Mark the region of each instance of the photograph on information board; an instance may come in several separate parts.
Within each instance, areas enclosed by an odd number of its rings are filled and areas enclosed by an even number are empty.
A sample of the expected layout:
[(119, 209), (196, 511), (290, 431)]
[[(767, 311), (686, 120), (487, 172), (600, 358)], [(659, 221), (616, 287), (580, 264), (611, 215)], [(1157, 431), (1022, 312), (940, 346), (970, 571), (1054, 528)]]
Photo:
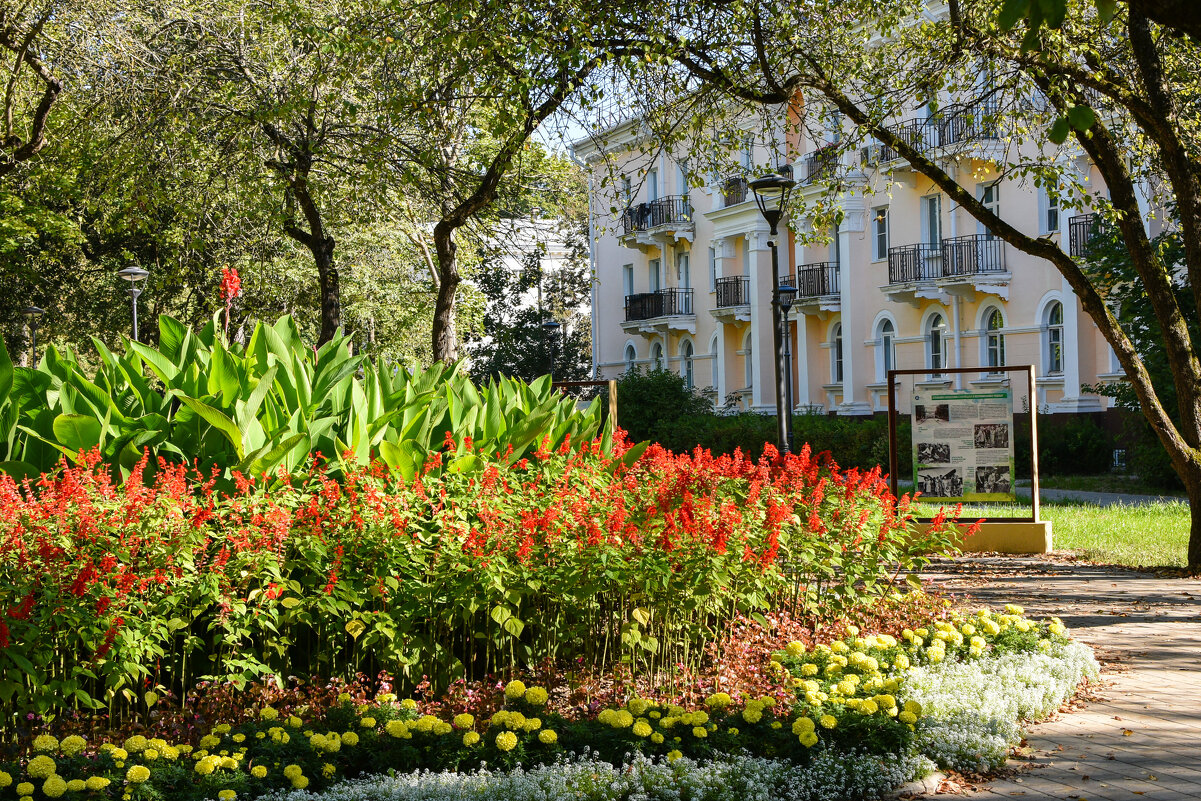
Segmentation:
[(987, 392), (944, 390), (932, 392), (916, 389), (912, 397), (914, 482), (916, 490), (929, 500), (962, 501), (1014, 501), (1013, 392), (1006, 388)]

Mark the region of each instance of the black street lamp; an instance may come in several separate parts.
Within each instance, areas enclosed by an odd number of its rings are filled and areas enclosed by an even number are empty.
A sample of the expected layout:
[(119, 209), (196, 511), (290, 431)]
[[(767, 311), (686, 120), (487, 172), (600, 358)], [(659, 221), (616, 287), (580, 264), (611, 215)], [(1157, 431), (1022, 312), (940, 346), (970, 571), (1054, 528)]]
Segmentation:
[(31, 305), (24, 309), (23, 314), (26, 318), (31, 331), (31, 335), (32, 353), (30, 365), (31, 368), (36, 368), (38, 360), (37, 357), (37, 333), (39, 320), (44, 313), (44, 309)]
[(552, 319), (542, 323), (542, 327), (548, 336), (551, 350), (549, 375), (554, 382), (554, 366), (556, 361), (558, 332), (561, 327), (560, 323)]
[(777, 227), (787, 203), (788, 196), (796, 182), (778, 172), (749, 182), (749, 186), (753, 190), (757, 206), (770, 228), (769, 246), (771, 250), (771, 284), (773, 288), (773, 300), (772, 304), (774, 339), (777, 419), (777, 444), (780, 452), (790, 452), (789, 443), (791, 439), (791, 411), (786, 405), (784, 378), (788, 370), (784, 348), (785, 333), (782, 329), (783, 316), (779, 291), (779, 276), (778, 249), (776, 241)]
[(139, 341), (137, 306), (137, 299), (143, 290), (138, 287), (138, 283), (148, 278), (148, 271), (135, 267), (128, 267), (116, 273), (120, 277), (129, 281), (130, 285), (128, 291), (131, 297), (132, 307), (132, 319), (133, 341)]
[(786, 283), (777, 287), (777, 296), (783, 319), (784, 343), (784, 350), (786, 367), (785, 382), (785, 391), (786, 405), (789, 423), (787, 434), (788, 452), (793, 452), (795, 446), (792, 422), (792, 413), (794, 408), (792, 376), (791, 335), (789, 324), (789, 313), (799, 291), (794, 287)]

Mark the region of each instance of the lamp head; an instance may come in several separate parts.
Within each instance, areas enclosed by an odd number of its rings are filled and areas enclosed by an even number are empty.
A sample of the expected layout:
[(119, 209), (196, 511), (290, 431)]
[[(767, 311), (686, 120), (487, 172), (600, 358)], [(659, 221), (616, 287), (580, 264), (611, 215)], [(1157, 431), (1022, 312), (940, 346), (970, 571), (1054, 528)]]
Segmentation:
[(561, 327), (560, 323), (554, 320), (550, 320), (542, 323), (542, 327), (549, 333), (553, 333), (557, 331)]
[(44, 310), (33, 305), (28, 305), (23, 311), (23, 315), (29, 320), (31, 324), (36, 326), (39, 319), (45, 313)]
[(795, 184), (794, 180), (778, 173), (774, 173), (751, 181), (749, 185), (754, 193), (757, 206), (770, 227), (772, 235), (776, 234), (777, 226), (783, 211), (787, 203), (788, 196)]
[(777, 291), (777, 297), (782, 308), (785, 312), (789, 311), (791, 307), (794, 303), (798, 294), (797, 288), (785, 283), (778, 286)]
[(149, 276), (149, 272), (140, 268), (131, 266), (121, 270), (116, 274), (120, 277), (130, 282), (131, 288), (136, 287), (137, 282), (145, 280)]

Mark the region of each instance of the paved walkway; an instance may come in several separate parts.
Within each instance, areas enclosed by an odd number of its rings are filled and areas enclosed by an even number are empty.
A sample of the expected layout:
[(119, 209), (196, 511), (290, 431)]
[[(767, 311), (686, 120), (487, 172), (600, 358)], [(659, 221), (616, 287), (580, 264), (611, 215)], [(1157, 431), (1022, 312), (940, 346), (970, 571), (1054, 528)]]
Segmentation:
[[(1169, 502), (1187, 502), (1187, 498), (1179, 496), (1138, 495), (1108, 492), (1100, 492), (1045, 488), (1040, 486), (1040, 498), (1042, 502), (1068, 500), (1090, 503), (1105, 507), (1119, 505), (1142, 505)], [(1017, 496), (1028, 501), (1031, 495), (1029, 486), (1018, 486), (1015, 490)]]
[(967, 792), (973, 798), (1070, 799), (1077, 801), (1180, 801), (1201, 799), (1201, 580), (1165, 579), (1120, 568), (1052, 562), (1028, 558), (984, 557), (936, 561), (927, 574), (957, 594), (969, 594), (967, 605), (1021, 603), (1030, 615), (1059, 615), (1076, 636), (1096, 649), (1106, 684), (1081, 708), (1029, 727), (1029, 755), (1012, 760), (1003, 777)]

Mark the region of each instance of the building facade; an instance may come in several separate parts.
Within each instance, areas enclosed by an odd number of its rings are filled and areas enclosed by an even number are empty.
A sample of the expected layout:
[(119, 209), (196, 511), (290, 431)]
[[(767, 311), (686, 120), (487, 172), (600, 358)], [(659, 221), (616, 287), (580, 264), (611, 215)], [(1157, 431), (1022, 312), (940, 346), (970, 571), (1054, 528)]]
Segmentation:
[[(641, 155), (638, 121), (631, 120), (607, 132), (604, 153), (589, 140), (575, 144), (575, 156), (597, 176), (616, 162), (619, 177), (608, 192), (593, 180), (593, 357), (596, 376), (609, 379), (631, 369), (659, 367), (679, 372), (719, 407), (775, 412), (772, 285), (768, 227), (747, 185), (756, 168), (781, 167), (798, 183), (793, 191), (814, 199), (829, 192), (829, 177), (838, 172), (837, 226), (813, 246), (812, 220), (786, 218), (780, 227), (780, 276), (799, 290), (789, 327), (795, 409), (858, 416), (886, 411), (889, 368), (930, 370), (915, 380), (925, 387), (985, 388), (1008, 380), (997, 366), (1033, 364), (1038, 375), (1034, 398), (1027, 397), (1024, 380), (1013, 380), (1017, 410), (1034, 405), (1043, 413), (1103, 411), (1111, 400), (1083, 391), (1082, 386), (1120, 379), (1121, 372), (1111, 350), (1053, 265), (1020, 252), (992, 234), (886, 146), (839, 147), (837, 125), (824, 137), (748, 135), (742, 159), (744, 169), (727, 178), (706, 180), (700, 188), (684, 162), (664, 153)], [(1019, 230), (1044, 236), (1077, 255), (1086, 246), (1096, 217), (1064, 206), (1044, 191), (994, 172), (1002, 142), (979, 108), (966, 105), (896, 123), (911, 139), (922, 138), (953, 176)], [(899, 407), (906, 411), (913, 380), (898, 381)], [(980, 368), (979, 373), (939, 374), (940, 368)], [(1081, 158), (1070, 166), (1100, 180)]]

